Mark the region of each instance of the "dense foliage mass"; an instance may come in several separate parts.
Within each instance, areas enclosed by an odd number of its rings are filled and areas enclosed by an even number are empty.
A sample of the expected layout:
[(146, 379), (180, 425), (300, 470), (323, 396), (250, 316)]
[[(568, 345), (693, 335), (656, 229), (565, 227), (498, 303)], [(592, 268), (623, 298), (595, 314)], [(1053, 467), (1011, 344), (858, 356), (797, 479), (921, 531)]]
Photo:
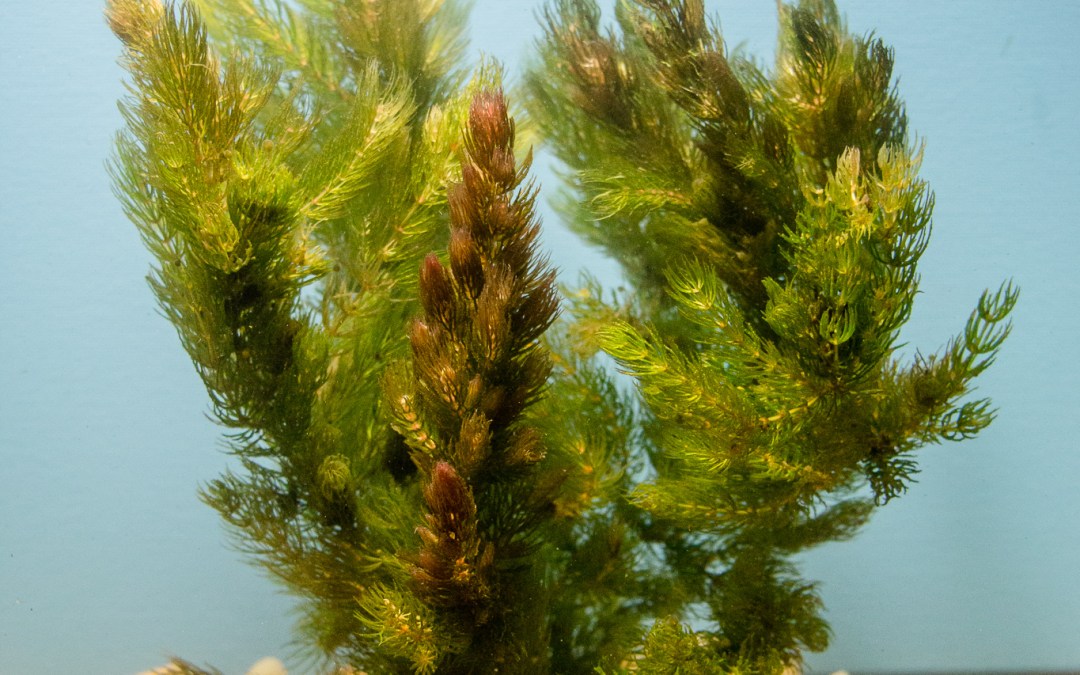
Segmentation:
[[(699, 0), (622, 0), (606, 29), (592, 0), (555, 0), (546, 8), (540, 54), (517, 96), (542, 139), (567, 168), (561, 211), (576, 232), (623, 264), (626, 289), (614, 294), (590, 278), (560, 301), (552, 267), (540, 253), (529, 164), (495, 66), (462, 69), (464, 14), (452, 0), (194, 0), (173, 6), (138, 0), (111, 0), (106, 17), (123, 42), (130, 83), (113, 169), (117, 193), (157, 262), (149, 281), (206, 386), (239, 467), (206, 485), (201, 496), (221, 514), (243, 549), (302, 600), (301, 639), (329, 670), (378, 673), (765, 673), (798, 666), (803, 651), (824, 649), (829, 638), (814, 585), (800, 578), (789, 559), (810, 546), (851, 536), (876, 507), (903, 493), (916, 469), (913, 452), (927, 443), (971, 437), (992, 421), (990, 402), (966, 397), (1003, 342), (1017, 293), (1010, 285), (983, 295), (962, 332), (937, 352), (900, 362), (896, 342), (918, 289), (917, 263), (928, 242), (933, 204), (894, 84), (892, 52), (877, 38), (850, 35), (831, 0), (806, 0), (780, 7), (780, 50), (772, 70), (727, 49)], [(608, 356), (637, 388), (622, 386)]]

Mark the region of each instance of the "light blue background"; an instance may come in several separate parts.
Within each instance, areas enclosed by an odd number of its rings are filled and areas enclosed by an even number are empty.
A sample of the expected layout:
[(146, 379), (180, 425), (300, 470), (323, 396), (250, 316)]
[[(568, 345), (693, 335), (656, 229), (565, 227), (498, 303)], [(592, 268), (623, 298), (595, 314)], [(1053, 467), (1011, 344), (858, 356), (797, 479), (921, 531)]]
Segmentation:
[[(0, 508), (0, 675), (80, 673), (125, 675), (159, 664), (173, 653), (238, 674), (261, 655), (280, 654), (297, 674), (304, 666), (288, 659), (292, 603), (227, 547), (215, 514), (196, 500), (195, 488), (225, 467), (201, 385), (143, 281), (150, 260), (111, 194), (103, 163), (121, 121), (114, 103), (122, 93), (117, 44), (101, 21), (99, 3), (0, 1)], [(840, 1), (855, 31), (875, 30), (897, 49), (897, 70), (913, 127), (928, 143), (923, 173), (938, 194), (934, 239), (922, 263), (923, 293), (903, 339), (929, 353), (958, 331), (981, 289), (1013, 276), (1023, 288), (1014, 334), (980, 387), (1001, 408), (998, 422), (977, 440), (923, 450), (921, 482), (887, 508), (852, 542), (826, 546), (804, 559), (806, 576), (820, 580), (835, 636), (831, 650), (808, 658), (812, 669), (891, 670), (1080, 669), (1080, 460), (1075, 445), (1080, 432), (1080, 283), (1080, 163), (1080, 1), (1020, 0)], [(533, 1), (480, 0), (473, 14), (474, 47), (505, 61), (515, 73), (536, 29)], [(773, 1), (711, 2), (730, 40), (769, 60), (776, 41)], [(610, 276), (613, 268), (567, 237), (549, 214), (547, 244), (571, 281), (583, 264)]]

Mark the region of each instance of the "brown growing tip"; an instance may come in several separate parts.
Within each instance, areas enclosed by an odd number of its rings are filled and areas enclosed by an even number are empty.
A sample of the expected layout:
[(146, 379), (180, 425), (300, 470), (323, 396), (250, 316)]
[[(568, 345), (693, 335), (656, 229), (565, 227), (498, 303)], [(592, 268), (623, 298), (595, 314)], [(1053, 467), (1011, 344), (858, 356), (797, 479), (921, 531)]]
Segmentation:
[(160, 0), (108, 0), (105, 11), (105, 18), (112, 31), (128, 48), (135, 49), (152, 37), (157, 25), (164, 13), (164, 8)]

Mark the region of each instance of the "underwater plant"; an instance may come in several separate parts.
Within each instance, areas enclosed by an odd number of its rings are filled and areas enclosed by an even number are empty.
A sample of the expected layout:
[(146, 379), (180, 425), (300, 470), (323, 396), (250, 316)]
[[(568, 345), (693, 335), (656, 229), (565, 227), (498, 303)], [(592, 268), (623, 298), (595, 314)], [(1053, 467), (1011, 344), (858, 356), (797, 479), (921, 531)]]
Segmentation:
[[(520, 92), (506, 96), (497, 66), (463, 69), (463, 5), (445, 0), (110, 0), (106, 16), (123, 45), (130, 90), (111, 168), (118, 196), (156, 260), (149, 282), (206, 387), (238, 467), (207, 484), (200, 496), (222, 516), (239, 546), (301, 600), (300, 640), (328, 671), (379, 673), (772, 673), (799, 667), (804, 651), (825, 649), (829, 635), (814, 584), (801, 578), (790, 559), (811, 546), (852, 536), (877, 507), (902, 494), (916, 471), (914, 451), (926, 444), (972, 437), (993, 420), (991, 402), (968, 395), (1005, 340), (1018, 291), (1009, 283), (982, 295), (962, 331), (937, 352), (901, 362), (897, 341), (918, 290), (917, 264), (928, 243), (935, 198), (918, 174), (921, 148), (912, 144), (893, 76), (893, 53), (880, 39), (850, 35), (831, 0), (806, 0), (779, 7), (781, 45), (772, 71), (727, 48), (700, 0), (621, 0), (607, 29), (593, 0), (553, 0), (544, 13), (545, 36)], [(552, 266), (538, 249), (537, 191), (515, 119), (527, 120), (567, 170), (560, 211), (575, 232), (622, 264), (626, 282), (615, 292), (591, 278), (560, 295)], [(178, 660), (179, 672), (204, 672)]]

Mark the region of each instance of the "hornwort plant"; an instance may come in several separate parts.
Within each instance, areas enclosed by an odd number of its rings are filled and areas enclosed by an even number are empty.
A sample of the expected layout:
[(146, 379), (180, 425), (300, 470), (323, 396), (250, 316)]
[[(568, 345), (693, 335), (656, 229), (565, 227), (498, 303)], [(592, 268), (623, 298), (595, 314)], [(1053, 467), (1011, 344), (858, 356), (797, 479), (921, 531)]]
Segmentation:
[[(878, 506), (903, 493), (916, 469), (914, 451), (925, 444), (972, 437), (992, 421), (991, 403), (968, 397), (974, 378), (994, 362), (1018, 294), (1010, 283), (981, 297), (961, 333), (936, 352), (901, 362), (896, 338), (912, 310), (934, 205), (893, 79), (893, 53), (880, 39), (850, 35), (831, 0), (779, 5), (780, 47), (771, 70), (727, 49), (699, 0), (620, 0), (606, 29), (592, 0), (553, 0), (541, 16), (546, 32), (511, 110), (496, 67), (462, 68), (464, 10), (453, 0), (191, 0), (173, 6), (138, 0), (110, 0), (106, 16), (123, 45), (130, 86), (112, 168), (117, 193), (156, 260), (149, 282), (203, 381), (238, 465), (202, 489), (243, 550), (302, 600), (301, 641), (327, 671), (381, 673), (769, 673), (798, 668), (804, 651), (825, 649), (829, 634), (813, 584), (799, 578), (790, 558), (816, 544), (852, 536)], [(552, 265), (538, 251), (537, 194), (514, 119), (525, 119), (566, 169), (560, 213), (580, 236), (622, 264), (624, 289), (613, 293), (591, 278), (559, 297)], [(610, 361), (637, 387), (623, 386)], [(179, 671), (205, 672), (178, 660)]]

